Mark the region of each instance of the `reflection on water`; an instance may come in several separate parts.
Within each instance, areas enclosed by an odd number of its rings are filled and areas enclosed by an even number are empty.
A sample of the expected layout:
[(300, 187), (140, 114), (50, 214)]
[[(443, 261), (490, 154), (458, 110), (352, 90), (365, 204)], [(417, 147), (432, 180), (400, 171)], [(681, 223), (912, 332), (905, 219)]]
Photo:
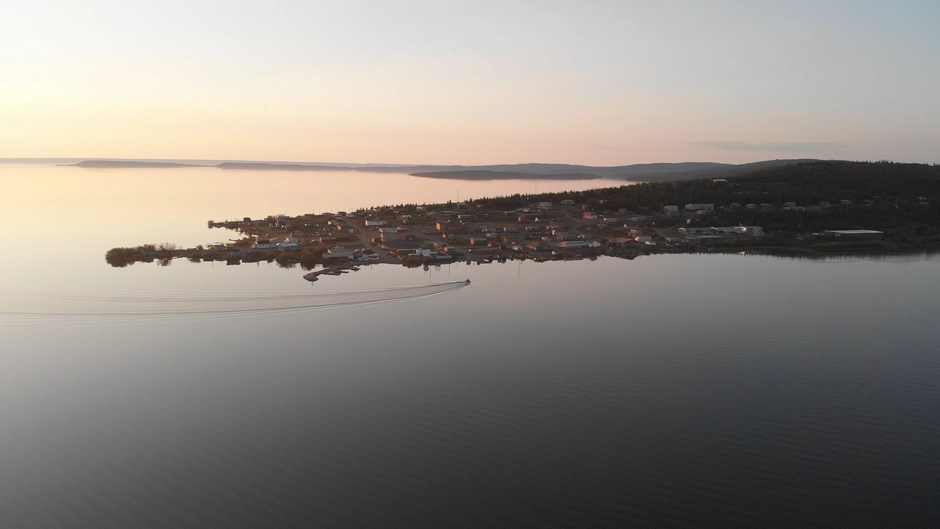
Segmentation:
[[(160, 200), (141, 199), (137, 209), (122, 203), (140, 191), (102, 189), (108, 200), (72, 203), (94, 194), (69, 175), (56, 190), (0, 179), (13, 196), (0, 194), (15, 256), (5, 262), (0, 308), (107, 305), (119, 310), (211, 307), (211, 313), (160, 318), (0, 318), (0, 520), (9, 528), (270, 526), (277, 527), (687, 527), (772, 526), (928, 527), (940, 517), (940, 362), (937, 355), (940, 283), (935, 280), (938, 258), (814, 261), (731, 255), (656, 255), (638, 259), (480, 265), (452, 264), (426, 270), (374, 265), (353, 274), (306, 283), (299, 272), (263, 263), (233, 267), (187, 262), (111, 269), (102, 259), (105, 248), (150, 241), (205, 242), (205, 210), (250, 209), (226, 203), (228, 189), (212, 199), (198, 192), (160, 210)], [(232, 317), (216, 309), (256, 307), (321, 304), (318, 310), (256, 311)], [(204, 184), (170, 177), (156, 194), (181, 197)], [(257, 196), (276, 189), (254, 174)], [(468, 277), (473, 287), (449, 289)]]

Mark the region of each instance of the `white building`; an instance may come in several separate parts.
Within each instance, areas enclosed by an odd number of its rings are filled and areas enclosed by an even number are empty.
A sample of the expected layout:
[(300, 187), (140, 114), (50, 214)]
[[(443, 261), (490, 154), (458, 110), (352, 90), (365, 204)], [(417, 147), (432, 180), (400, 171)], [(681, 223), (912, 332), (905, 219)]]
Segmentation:
[(367, 219), (364, 224), (368, 227), (373, 226), (384, 226), (388, 223), (384, 220), (371, 219)]
[(263, 239), (259, 239), (253, 244), (252, 248), (257, 249), (272, 249), (277, 247), (277, 243), (269, 240)]

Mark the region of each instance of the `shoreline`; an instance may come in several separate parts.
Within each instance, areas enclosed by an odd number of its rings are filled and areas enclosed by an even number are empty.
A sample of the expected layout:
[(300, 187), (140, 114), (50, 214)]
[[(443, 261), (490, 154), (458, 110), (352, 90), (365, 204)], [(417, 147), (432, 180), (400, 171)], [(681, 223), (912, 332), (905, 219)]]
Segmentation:
[(460, 261), (483, 263), (518, 259), (539, 261), (593, 258), (602, 255), (630, 259), (645, 255), (667, 253), (743, 253), (802, 258), (890, 255), (940, 251), (940, 167), (883, 163), (823, 162), (764, 169), (741, 177), (639, 184), (588, 190), (487, 198), (454, 203), (386, 205), (332, 213), (270, 216), (260, 219), (208, 221), (208, 228), (224, 228), (240, 234), (239, 239), (185, 249), (166, 244), (111, 249), (105, 260), (116, 268), (154, 259), (165, 265), (182, 256), (194, 261), (211, 260), (237, 264), (264, 260), (289, 269), (298, 265), (307, 270), (365, 263), (397, 263), (408, 267)]

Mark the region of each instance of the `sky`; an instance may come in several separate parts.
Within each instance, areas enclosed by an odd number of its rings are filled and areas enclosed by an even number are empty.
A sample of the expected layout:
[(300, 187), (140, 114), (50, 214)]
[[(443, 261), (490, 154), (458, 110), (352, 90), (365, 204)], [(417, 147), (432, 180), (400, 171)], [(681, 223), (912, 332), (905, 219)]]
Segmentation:
[(450, 164), (547, 162), (610, 165), (655, 162), (710, 161), (737, 163), (780, 158), (815, 158), (940, 163), (940, 1), (552, 1), (247, 1), (5, 0), (0, 21), (0, 157), (88, 157)]

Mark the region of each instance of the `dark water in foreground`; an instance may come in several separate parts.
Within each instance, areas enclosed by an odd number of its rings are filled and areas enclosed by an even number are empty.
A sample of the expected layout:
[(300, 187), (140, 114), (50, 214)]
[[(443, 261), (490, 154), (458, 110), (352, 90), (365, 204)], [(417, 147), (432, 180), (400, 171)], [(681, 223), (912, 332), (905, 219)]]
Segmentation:
[[(313, 285), (322, 292), (473, 279), (471, 286), (426, 297), (293, 312), (130, 319), (1, 320), (5, 349), (0, 358), (0, 525), (10, 528), (103, 527), (934, 527), (940, 524), (940, 287), (938, 258), (817, 262), (733, 256), (657, 256), (628, 261), (608, 259), (591, 262), (442, 267), (438, 272), (377, 267)], [(294, 284), (301, 272), (259, 267), (221, 268), (177, 262), (171, 273), (197, 277), (205, 289), (234, 277), (276, 292)], [(171, 274), (152, 266), (115, 274)]]

